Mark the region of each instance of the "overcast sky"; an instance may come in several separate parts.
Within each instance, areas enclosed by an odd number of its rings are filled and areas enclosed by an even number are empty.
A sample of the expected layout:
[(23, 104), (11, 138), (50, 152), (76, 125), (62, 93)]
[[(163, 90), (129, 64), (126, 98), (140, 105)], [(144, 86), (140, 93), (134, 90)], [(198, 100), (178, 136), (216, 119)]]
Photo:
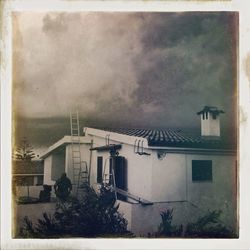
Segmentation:
[(196, 114), (204, 105), (212, 105), (218, 107), (226, 112), (222, 121), (224, 127), (234, 128), (235, 124), (236, 82), (235, 49), (236, 30), (234, 25), (237, 20), (236, 14), (223, 12), (215, 13), (142, 13), (104, 13), (100, 12), (66, 13), (54, 13), (18, 12), (13, 15), (13, 109), (16, 119), (17, 137), (28, 136), (33, 144), (40, 145), (47, 145), (69, 132), (69, 111), (79, 109), (82, 125), (133, 127), (200, 127), (199, 119)]

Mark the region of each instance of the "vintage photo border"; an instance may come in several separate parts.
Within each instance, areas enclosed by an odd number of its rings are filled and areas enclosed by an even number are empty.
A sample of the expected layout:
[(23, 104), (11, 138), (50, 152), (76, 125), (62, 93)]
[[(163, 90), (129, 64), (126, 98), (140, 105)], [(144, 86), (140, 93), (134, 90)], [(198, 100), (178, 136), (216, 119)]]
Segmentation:
[[(250, 2), (241, 0), (223, 1), (173, 1), (175, 0), (165, 1), (134, 1), (130, 0), (126, 1), (96, 1), (48, 0), (23, 0), (17, 1), (7, 0), (3, 0), (0, 7), (1, 13), (1, 68), (1, 248), (4, 249), (250, 249), (249, 227), (250, 217), (250, 196), (248, 192), (250, 189), (250, 159), (248, 138), (250, 138), (249, 131), (250, 103), (250, 20), (249, 14)], [(56, 239), (50, 240), (40, 239), (11, 239), (12, 220), (11, 216), (11, 103), (11, 88), (12, 78), (11, 74), (12, 68), (11, 63), (12, 45), (11, 13), (15, 11), (68, 11), (72, 12), (81, 11), (162, 11), (168, 12), (183, 11), (235, 11), (239, 12), (239, 43), (238, 66), (238, 88), (239, 92), (238, 105), (239, 144), (239, 180), (238, 193), (239, 201), (238, 205), (239, 223), (239, 239), (139, 239)]]

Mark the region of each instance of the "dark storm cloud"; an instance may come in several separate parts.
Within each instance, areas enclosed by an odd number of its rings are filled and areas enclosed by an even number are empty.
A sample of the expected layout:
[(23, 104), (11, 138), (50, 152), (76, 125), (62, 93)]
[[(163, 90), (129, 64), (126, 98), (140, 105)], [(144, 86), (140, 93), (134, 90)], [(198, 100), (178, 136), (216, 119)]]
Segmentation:
[[(50, 124), (46, 117), (68, 117), (69, 110), (77, 108), (85, 125), (113, 126), (190, 127), (199, 126), (199, 118), (194, 113), (205, 105), (216, 105), (227, 112), (223, 119), (224, 125), (234, 126), (235, 110), (233, 106), (236, 100), (235, 89), (235, 69), (232, 65), (236, 63), (233, 56), (235, 48), (234, 44), (235, 28), (231, 25), (237, 16), (233, 13), (95, 13), (51, 13), (39, 16), (29, 13), (17, 15), (16, 32), (14, 38), (14, 61), (15, 65), (14, 86), (15, 105), (17, 114), (24, 117), (28, 124), (30, 118), (43, 118), (39, 123)], [(66, 128), (61, 130), (61, 134), (69, 132)], [(35, 24), (30, 23), (31, 17)], [(35, 125), (34, 119), (30, 122)]]
[[(141, 64), (138, 76), (139, 87), (135, 91), (135, 95), (145, 102), (151, 102), (162, 106), (166, 115), (166, 119), (159, 116), (158, 123), (163, 124), (175, 125), (192, 126), (193, 121), (191, 112), (198, 109), (205, 104), (218, 106), (226, 110), (229, 115), (227, 117), (227, 122), (235, 116), (233, 109), (234, 102), (234, 86), (232, 64), (232, 49), (231, 36), (229, 24), (233, 16), (232, 14), (218, 13), (207, 14), (203, 13), (187, 13), (185, 14), (173, 14), (172, 19), (168, 19), (168, 23), (161, 22), (151, 23), (150, 28), (143, 36), (144, 48), (147, 48), (141, 58), (137, 58), (137, 65)], [(148, 62), (148, 67), (144, 68), (143, 61)]]

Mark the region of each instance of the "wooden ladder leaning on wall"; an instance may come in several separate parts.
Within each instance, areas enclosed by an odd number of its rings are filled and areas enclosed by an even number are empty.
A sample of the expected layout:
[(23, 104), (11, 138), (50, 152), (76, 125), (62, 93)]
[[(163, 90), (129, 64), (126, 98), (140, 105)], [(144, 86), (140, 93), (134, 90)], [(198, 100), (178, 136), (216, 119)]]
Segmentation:
[(77, 197), (79, 194), (79, 189), (85, 188), (87, 183), (88, 185), (88, 169), (86, 161), (82, 161), (81, 157), (80, 140), (79, 118), (79, 116), (77, 110), (76, 112), (70, 112), (70, 116), (71, 134), (71, 144), (72, 162), (73, 178), (72, 182), (73, 188), (73, 192)]

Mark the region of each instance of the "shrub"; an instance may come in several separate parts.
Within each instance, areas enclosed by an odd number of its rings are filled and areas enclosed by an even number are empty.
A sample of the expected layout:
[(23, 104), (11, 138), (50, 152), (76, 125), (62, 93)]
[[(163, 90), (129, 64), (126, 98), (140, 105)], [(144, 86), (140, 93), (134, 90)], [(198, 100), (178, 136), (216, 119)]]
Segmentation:
[(133, 236), (127, 229), (127, 221), (118, 211), (119, 205), (115, 204), (115, 198), (113, 193), (107, 188), (109, 187), (102, 186), (99, 194), (96, 193), (93, 188), (87, 187), (84, 196), (81, 200), (72, 197), (68, 200), (57, 204), (55, 213), (51, 216), (46, 213), (43, 214), (43, 218), (39, 219), (35, 225), (26, 217), (24, 220), (24, 225), (21, 229), (20, 233), (21, 237), (34, 238), (48, 238), (71, 237), (110, 237), (108, 236), (116, 237)]
[(158, 233), (157, 231), (156, 236), (169, 237), (173, 237), (181, 236), (183, 229), (182, 225), (178, 226), (179, 227), (175, 226), (172, 225), (173, 213), (173, 209), (168, 209), (165, 211), (161, 212), (161, 220), (162, 220), (158, 228)]
[(222, 212), (217, 210), (211, 211), (204, 215), (198, 218), (196, 222), (192, 223), (188, 223), (184, 231), (182, 225), (178, 226), (172, 226), (173, 213), (173, 209), (168, 209), (161, 213), (161, 222), (158, 228), (157, 233), (153, 236), (158, 237), (179, 237), (181, 236), (189, 238), (231, 238), (236, 237), (233, 230), (224, 225), (220, 220), (220, 216)]
[(203, 216), (198, 218), (196, 222), (192, 223), (188, 223), (186, 229), (185, 236), (188, 237), (210, 238), (230, 238), (235, 237), (233, 230), (227, 227), (221, 222), (220, 221), (220, 216), (222, 212), (221, 210), (213, 210), (215, 211), (210, 211), (206, 214)]

